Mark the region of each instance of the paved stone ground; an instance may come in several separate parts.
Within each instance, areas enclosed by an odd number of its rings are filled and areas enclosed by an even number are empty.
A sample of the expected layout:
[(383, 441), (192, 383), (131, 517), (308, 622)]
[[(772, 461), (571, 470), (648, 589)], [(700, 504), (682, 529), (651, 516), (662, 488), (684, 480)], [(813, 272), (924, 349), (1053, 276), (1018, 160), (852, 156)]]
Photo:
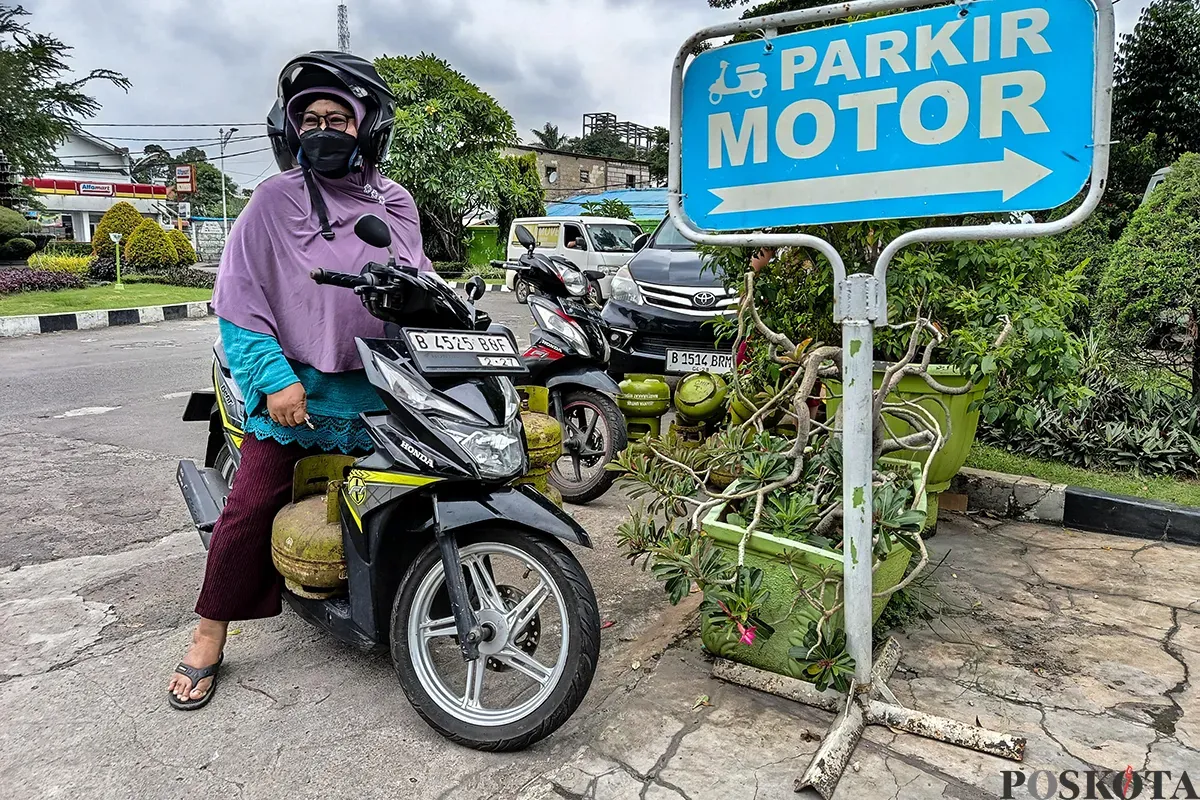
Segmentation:
[[(905, 652), (890, 687), (907, 706), (1028, 737), (1024, 770), (1141, 769), (1200, 772), (1200, 703), (1188, 677), (1200, 663), (1200, 550), (1073, 532), (1026, 524), (978, 524), (964, 517), (948, 516), (931, 544), (937, 557), (950, 553), (937, 575), (940, 593), (955, 608), (934, 625), (918, 625), (899, 637)], [(792, 796), (793, 781), (804, 771), (832, 716), (713, 679), (696, 637), (689, 637), (637, 672), (620, 709), (569, 762), (522, 789), (521, 800), (647, 798), (720, 798), (730, 800)], [(1019, 768), (1001, 760), (879, 728), (870, 728), (837, 792), (837, 798), (958, 798), (965, 800), (999, 797), (1002, 787), (1001, 770)], [(707, 695), (712, 705), (695, 707), (699, 697)]]
[[(622, 560), (610, 533), (624, 516), (624, 500), (615, 494), (577, 513), (599, 546), (580, 556), (596, 587), (603, 615), (617, 624), (603, 632), (600, 670), (584, 706), (558, 734), (527, 752), (501, 757), (450, 747), (423, 724), (403, 699), (388, 659), (363, 656), (340, 646), (291, 615), (241, 626), (212, 706), (197, 714), (171, 712), (163, 698), (167, 673), (185, 649), (204, 557), (173, 483), (174, 462), (202, 450), (203, 429), (178, 422), (186, 391), (203, 386), (216, 324), (209, 320), (0, 341), (0, 797), (7, 798), (490, 798), (786, 798), (830, 721), (827, 715), (713, 679), (689, 627), (692, 608), (669, 609), (654, 582)], [(1188, 670), (1200, 662), (1200, 550), (1009, 523), (991, 526), (949, 516), (931, 545), (949, 558), (936, 575), (953, 610), (932, 628), (919, 623), (902, 638), (906, 652), (891, 686), (906, 704), (1031, 737), (1025, 769), (1200, 769), (1200, 711)], [(1003, 761), (871, 728), (838, 794), (842, 799), (997, 797)], [(529, 314), (506, 295), (487, 298), (485, 307), (516, 328)]]

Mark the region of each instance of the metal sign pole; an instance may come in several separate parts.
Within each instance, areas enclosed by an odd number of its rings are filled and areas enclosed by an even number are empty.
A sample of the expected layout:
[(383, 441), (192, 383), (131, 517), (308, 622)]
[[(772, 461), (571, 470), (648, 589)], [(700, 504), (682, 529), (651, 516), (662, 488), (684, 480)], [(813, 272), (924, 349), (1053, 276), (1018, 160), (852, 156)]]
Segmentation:
[[(818, 708), (841, 711), (795, 789), (812, 788), (830, 798), (867, 724), (877, 724), (1020, 761), (1026, 740), (901, 707), (885, 684), (899, 660), (899, 647), (891, 640), (872, 657), (873, 432), (873, 328), (887, 326), (887, 269), (900, 249), (915, 243), (1030, 238), (1061, 234), (1086, 220), (1100, 203), (1108, 177), (1115, 31), (1112, 0), (1092, 0), (1096, 13), (1090, 189), (1082, 205), (1063, 219), (1047, 223), (926, 228), (900, 236), (883, 250), (872, 273), (847, 275), (842, 258), (829, 242), (807, 234), (713, 233), (698, 229), (684, 211), (682, 171), (684, 74), (698, 44), (720, 37), (757, 31), (769, 44), (777, 29), (899, 10), (945, 5), (944, 0), (859, 0), (709, 27), (695, 34), (679, 48), (672, 77), (668, 213), (681, 234), (696, 244), (745, 247), (801, 247), (815, 249), (831, 262), (835, 282), (834, 320), (842, 324), (843, 344), (844, 594), (848, 649), (855, 662), (855, 685), (848, 700), (817, 692), (811, 685), (791, 681), (785, 695)], [(778, 675), (765, 680), (750, 668), (719, 662), (714, 671), (719, 677), (757, 688), (780, 692)]]

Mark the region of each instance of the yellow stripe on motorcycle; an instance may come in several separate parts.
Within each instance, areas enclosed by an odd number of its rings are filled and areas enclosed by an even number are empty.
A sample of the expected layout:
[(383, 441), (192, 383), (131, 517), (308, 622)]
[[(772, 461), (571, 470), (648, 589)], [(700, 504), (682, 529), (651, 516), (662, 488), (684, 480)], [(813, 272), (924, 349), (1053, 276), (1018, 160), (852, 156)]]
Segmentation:
[(349, 479), (356, 478), (366, 483), (419, 487), (438, 482), (443, 479), (425, 476), (363, 470), (356, 469), (349, 472)]

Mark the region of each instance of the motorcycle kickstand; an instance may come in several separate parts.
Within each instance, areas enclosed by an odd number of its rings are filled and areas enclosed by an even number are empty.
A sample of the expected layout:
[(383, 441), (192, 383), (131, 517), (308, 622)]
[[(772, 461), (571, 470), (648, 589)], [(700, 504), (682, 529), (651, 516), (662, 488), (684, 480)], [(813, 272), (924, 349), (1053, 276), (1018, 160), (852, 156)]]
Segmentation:
[(484, 639), (483, 630), (471, 605), (457, 541), (453, 533), (447, 533), (442, 530), (437, 509), (437, 497), (433, 496), (434, 536), (439, 548), (448, 593), (458, 635), (460, 650), (465, 661), (474, 661), (480, 659), (479, 646)]

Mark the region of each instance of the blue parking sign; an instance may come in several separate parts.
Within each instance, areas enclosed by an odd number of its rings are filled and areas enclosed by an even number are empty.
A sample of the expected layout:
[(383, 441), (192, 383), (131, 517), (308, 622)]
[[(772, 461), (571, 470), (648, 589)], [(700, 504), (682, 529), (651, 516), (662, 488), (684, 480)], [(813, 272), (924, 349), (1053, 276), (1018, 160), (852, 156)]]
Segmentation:
[(774, 38), (724, 46), (699, 54), (686, 69), (682, 95), (682, 186), (684, 211), (699, 229), (722, 231), (867, 220), (1048, 209), (1070, 201), (1087, 182), (1092, 165), (1096, 10), (1088, 0), (979, 0), (808, 30)]

